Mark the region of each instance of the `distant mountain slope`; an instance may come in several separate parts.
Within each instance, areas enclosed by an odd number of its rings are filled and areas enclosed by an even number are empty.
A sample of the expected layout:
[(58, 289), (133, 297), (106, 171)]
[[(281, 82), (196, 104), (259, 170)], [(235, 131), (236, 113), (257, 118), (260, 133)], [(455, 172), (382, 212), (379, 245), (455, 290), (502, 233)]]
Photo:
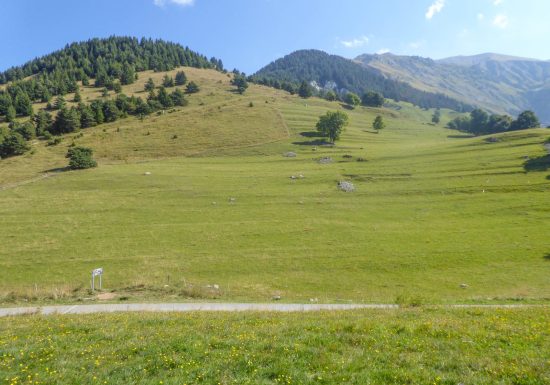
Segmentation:
[(431, 108), (448, 108), (459, 111), (465, 111), (472, 108), (470, 103), (457, 101), (453, 98), (431, 90), (424, 90), (418, 89), (406, 83), (394, 80), (383, 75), (379, 70), (361, 65), (348, 59), (316, 50), (301, 50), (288, 55), (271, 63), (252, 76), (257, 79), (265, 79), (292, 82), (314, 81), (323, 86), (334, 81), (339, 89), (345, 89), (360, 94), (368, 90), (380, 92), (386, 97), (394, 99), (407, 101), (422, 107)]
[(463, 56), (463, 55), (441, 59), (436, 61), (440, 63), (468, 66), (476, 65), (485, 63), (489, 61), (505, 62), (516, 61), (525, 61), (536, 62), (541, 60), (536, 59), (505, 55), (494, 53), (485, 53), (476, 55), (468, 56)]
[(365, 54), (356, 58), (357, 62), (368, 68), (378, 70), (388, 78), (405, 82), (415, 87), (431, 92), (442, 92), (453, 98), (478, 105), (495, 113), (506, 113), (514, 115), (525, 109), (533, 109), (543, 121), (550, 122), (550, 62), (493, 54), (485, 54), (468, 57), (459, 57), (449, 58), (437, 61), (420, 57), (398, 56), (390, 54), (378, 55)]

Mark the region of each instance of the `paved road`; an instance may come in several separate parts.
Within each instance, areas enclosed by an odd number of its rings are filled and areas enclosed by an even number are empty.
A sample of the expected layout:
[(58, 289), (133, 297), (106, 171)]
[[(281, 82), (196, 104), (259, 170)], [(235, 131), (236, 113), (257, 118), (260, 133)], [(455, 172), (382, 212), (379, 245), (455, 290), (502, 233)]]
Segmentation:
[[(33, 307), (0, 308), (0, 317), (30, 314), (50, 315), (55, 314), (80, 314), (126, 312), (167, 312), (224, 311), (228, 312), (247, 311), (292, 312), (299, 312), (329, 310), (333, 311), (342, 310), (365, 309), (396, 309), (400, 306), (393, 304), (304, 304), (262, 303), (140, 303), (133, 304), (103, 304), (81, 305), (68, 305)], [(446, 308), (518, 308), (536, 306), (547, 307), (543, 305), (529, 305), (514, 304), (510, 305), (450, 305)]]

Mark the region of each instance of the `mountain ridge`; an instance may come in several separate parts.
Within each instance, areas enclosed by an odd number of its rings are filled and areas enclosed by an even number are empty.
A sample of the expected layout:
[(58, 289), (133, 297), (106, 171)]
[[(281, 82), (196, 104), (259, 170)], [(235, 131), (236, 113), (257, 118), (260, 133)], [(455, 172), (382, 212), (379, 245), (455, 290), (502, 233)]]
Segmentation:
[(544, 122), (550, 122), (550, 112), (547, 107), (550, 103), (550, 61), (517, 57), (490, 53), (471, 56), (460, 56), (437, 60), (415, 56), (365, 54), (357, 56), (354, 61), (366, 67), (378, 69), (385, 77), (407, 83), (416, 88), (430, 92), (440, 92), (455, 99), (469, 102), (495, 113), (516, 115), (523, 110), (530, 109), (534, 110)]

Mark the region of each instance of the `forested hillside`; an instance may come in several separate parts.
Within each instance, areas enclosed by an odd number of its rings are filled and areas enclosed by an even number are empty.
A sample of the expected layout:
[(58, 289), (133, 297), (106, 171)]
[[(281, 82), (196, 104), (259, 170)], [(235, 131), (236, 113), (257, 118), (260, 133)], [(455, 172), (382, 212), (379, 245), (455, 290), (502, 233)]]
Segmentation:
[(132, 84), (136, 78), (136, 73), (145, 70), (166, 71), (182, 66), (223, 69), (222, 61), (215, 58), (209, 59), (181, 45), (160, 40), (142, 39), (127, 37), (112, 37), (105, 39), (94, 39), (84, 42), (70, 44), (63, 49), (40, 58), (35, 59), (19, 67), (12, 68), (0, 74), (0, 84), (10, 82), (4, 89), (0, 91), (0, 116), (5, 115), (7, 120), (11, 121), (17, 116), (33, 116), (32, 102), (49, 103), (52, 96), (63, 95), (77, 91), (79, 81), (84, 86), (90, 85), (90, 79), (94, 79), (94, 87), (105, 87), (109, 90), (116, 89), (120, 85)]
[(256, 73), (252, 77), (255, 81), (266, 84), (273, 81), (298, 83), (305, 80), (309, 82), (314, 81), (322, 86), (334, 82), (337, 88), (361, 94), (367, 91), (375, 91), (381, 93), (386, 97), (399, 101), (407, 101), (424, 108), (447, 108), (459, 111), (468, 111), (473, 108), (470, 104), (453, 99), (440, 93), (428, 92), (417, 89), (408, 84), (384, 77), (378, 70), (366, 68), (348, 59), (316, 50), (300, 50), (273, 62)]

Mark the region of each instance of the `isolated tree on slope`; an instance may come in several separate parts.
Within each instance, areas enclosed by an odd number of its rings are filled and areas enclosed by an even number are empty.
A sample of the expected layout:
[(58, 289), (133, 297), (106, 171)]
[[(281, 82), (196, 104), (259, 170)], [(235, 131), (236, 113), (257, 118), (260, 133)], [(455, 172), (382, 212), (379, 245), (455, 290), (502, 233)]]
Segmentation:
[(333, 143), (340, 138), (340, 136), (344, 129), (347, 125), (349, 121), (348, 115), (346, 113), (339, 111), (328, 111), (326, 114), (320, 117), (316, 125), (317, 131), (321, 133), (324, 136), (328, 137), (330, 142)]
[(199, 86), (194, 82), (192, 81), (188, 83), (186, 87), (186, 93), (190, 94), (192, 93), (196, 93), (200, 91)]
[(72, 169), (85, 169), (90, 168), (98, 166), (97, 165), (96, 161), (92, 159), (93, 152), (91, 148), (83, 147), (71, 147), (67, 153), (66, 158), (69, 158), (69, 167)]
[(185, 71), (179, 71), (176, 73), (175, 80), (175, 84), (181, 86), (186, 84), (187, 80), (187, 78), (184, 72)]
[(438, 109), (433, 113), (432, 118), (432, 123), (437, 124), (439, 124), (440, 123), (441, 113), (439, 109)]
[(383, 129), (385, 128), (385, 124), (383, 120), (382, 116), (378, 115), (373, 122), (373, 128), (378, 132)]
[(246, 90), (248, 87), (248, 83), (246, 79), (243, 75), (239, 74), (235, 75), (232, 81), (232, 84), (237, 87), (237, 90), (239, 94), (243, 94)]
[(350, 92), (348, 92), (345, 97), (345, 100), (346, 104), (347, 104), (353, 108), (361, 104), (361, 100), (357, 94)]
[(150, 92), (154, 90), (155, 88), (155, 84), (152, 78), (149, 78), (147, 82), (145, 83), (144, 90), (148, 92)]

